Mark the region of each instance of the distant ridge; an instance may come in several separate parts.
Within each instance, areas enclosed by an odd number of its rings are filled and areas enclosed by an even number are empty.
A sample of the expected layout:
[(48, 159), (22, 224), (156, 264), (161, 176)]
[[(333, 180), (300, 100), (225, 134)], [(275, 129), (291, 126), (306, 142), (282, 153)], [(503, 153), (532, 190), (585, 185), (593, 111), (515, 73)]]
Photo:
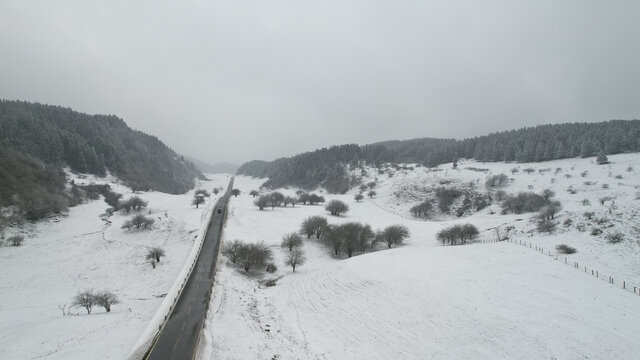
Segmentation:
[(216, 174), (235, 174), (239, 166), (239, 165), (231, 163), (225, 162), (220, 162), (213, 165), (193, 157), (185, 155), (185, 159), (193, 163), (196, 168), (203, 173)]
[(264, 187), (298, 186), (309, 189), (319, 186), (325, 187), (329, 192), (342, 193), (355, 185), (344, 169), (345, 165), (355, 165), (361, 162), (376, 164), (387, 162), (398, 163), (415, 163), (431, 167), (451, 162), (458, 158), (475, 159), (479, 161), (536, 162), (565, 158), (594, 156), (600, 152), (611, 154), (640, 151), (640, 120), (612, 120), (598, 123), (573, 123), (542, 125), (515, 130), (493, 133), (483, 136), (461, 140), (429, 138), (387, 141), (361, 146), (354, 144), (335, 146), (276, 160), (269, 162), (256, 160), (245, 163), (239, 167), (238, 174), (269, 178)]

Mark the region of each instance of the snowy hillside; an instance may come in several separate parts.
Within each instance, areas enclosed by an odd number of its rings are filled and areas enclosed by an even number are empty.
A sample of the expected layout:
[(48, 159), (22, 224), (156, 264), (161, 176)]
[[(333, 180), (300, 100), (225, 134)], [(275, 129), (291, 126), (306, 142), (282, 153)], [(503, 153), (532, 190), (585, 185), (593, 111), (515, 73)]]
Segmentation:
[[(226, 259), (219, 262), (213, 298), (199, 353), (199, 359), (413, 359), (436, 358), (467, 359), (568, 359), (635, 358), (640, 349), (635, 337), (640, 331), (640, 295), (621, 289), (621, 283), (640, 285), (640, 236), (634, 217), (638, 210), (640, 154), (611, 155), (609, 165), (596, 165), (593, 159), (568, 159), (544, 163), (518, 164), (461, 162), (455, 171), (450, 164), (434, 169), (419, 167), (353, 170), (365, 183), (375, 181), (376, 196), (355, 202), (356, 189), (344, 195), (321, 194), (328, 200), (339, 199), (348, 204), (351, 211), (340, 217), (329, 216), (321, 205), (258, 210), (248, 194), (265, 180), (236, 176), (235, 185), (243, 194), (231, 200), (228, 223), (224, 234), (225, 242), (237, 239), (249, 242), (263, 241), (272, 248), (278, 271), (272, 274), (255, 270), (249, 275)], [(499, 201), (480, 211), (459, 217), (435, 212), (427, 219), (414, 218), (409, 209), (432, 194), (434, 186), (467, 186), (484, 193), (485, 178), (502, 172), (512, 179), (502, 190), (509, 194), (552, 189), (563, 207), (555, 219), (558, 223), (554, 234), (539, 233), (532, 219), (537, 213), (501, 215)], [(284, 263), (288, 250), (279, 247), (283, 234), (298, 230), (302, 220), (311, 215), (326, 215), (331, 224), (357, 220), (378, 229), (394, 224), (404, 224), (412, 234), (404, 245), (340, 260), (330, 256), (322, 243), (315, 239), (303, 239), (307, 262), (293, 273)], [(481, 230), (477, 243), (464, 246), (444, 246), (435, 239), (437, 231), (456, 223), (472, 223)], [(566, 260), (588, 266), (588, 274), (563, 264), (563, 254), (555, 261), (555, 245), (568, 244), (578, 250)], [(517, 244), (525, 241), (553, 253), (548, 257)], [(613, 285), (590, 275), (591, 268), (616, 279)], [(623, 241), (610, 244), (605, 236), (615, 230), (623, 234)], [(496, 243), (496, 229), (511, 240)], [(275, 287), (264, 286), (264, 279), (278, 279)], [(286, 195), (293, 195), (297, 189), (278, 189)], [(592, 228), (601, 228), (602, 234), (591, 236)], [(582, 213), (594, 211), (591, 221)]]
[[(71, 208), (69, 213), (20, 228), (12, 228), (6, 235), (21, 233), (25, 235), (25, 242), (19, 247), (0, 246), (0, 359), (124, 359), (144, 330), (183, 267), (205, 215), (208, 205), (215, 203), (215, 194), (197, 209), (190, 205), (194, 190), (182, 195), (173, 195), (157, 192), (144, 192), (134, 194), (148, 202), (148, 208), (142, 212), (156, 221), (151, 230), (123, 230), (120, 226), (134, 214), (127, 214), (122, 210), (107, 218), (103, 213), (108, 206), (101, 199)], [(109, 314), (96, 306), (90, 316), (81, 308), (72, 309), (64, 316), (58, 306), (69, 306), (76, 293), (85, 289), (110, 290), (117, 295), (121, 303), (114, 306)], [(125, 199), (135, 195), (113, 178), (75, 177), (75, 184), (109, 183), (114, 191), (123, 194)], [(200, 181), (196, 187), (210, 190), (215, 187), (225, 187), (230, 179), (227, 175), (210, 175), (210, 181)], [(147, 249), (156, 246), (164, 248), (166, 254), (154, 269), (145, 258)]]

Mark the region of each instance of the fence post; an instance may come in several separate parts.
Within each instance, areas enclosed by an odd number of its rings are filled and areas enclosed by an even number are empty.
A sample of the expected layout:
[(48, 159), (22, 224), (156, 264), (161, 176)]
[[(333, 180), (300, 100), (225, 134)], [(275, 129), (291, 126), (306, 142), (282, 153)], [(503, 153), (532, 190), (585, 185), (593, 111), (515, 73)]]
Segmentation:
[(626, 281), (623, 281), (623, 289), (626, 289)]

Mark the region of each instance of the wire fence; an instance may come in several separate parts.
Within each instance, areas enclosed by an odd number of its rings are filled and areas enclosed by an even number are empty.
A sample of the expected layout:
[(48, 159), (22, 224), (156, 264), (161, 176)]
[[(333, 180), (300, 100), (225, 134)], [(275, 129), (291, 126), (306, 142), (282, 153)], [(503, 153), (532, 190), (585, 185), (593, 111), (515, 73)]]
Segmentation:
[(605, 281), (615, 287), (629, 292), (639, 296), (640, 298), (640, 287), (636, 284), (632, 284), (625, 280), (618, 278), (614, 278), (613, 275), (601, 272), (598, 270), (580, 262), (571, 260), (563, 254), (558, 253), (555, 249), (546, 249), (534, 243), (521, 240), (513, 239), (504, 240), (500, 241), (493, 239), (491, 240), (481, 240), (480, 243), (486, 244), (488, 243), (507, 242), (525, 247), (551, 258), (561, 263), (563, 263), (577, 270), (600, 280)]

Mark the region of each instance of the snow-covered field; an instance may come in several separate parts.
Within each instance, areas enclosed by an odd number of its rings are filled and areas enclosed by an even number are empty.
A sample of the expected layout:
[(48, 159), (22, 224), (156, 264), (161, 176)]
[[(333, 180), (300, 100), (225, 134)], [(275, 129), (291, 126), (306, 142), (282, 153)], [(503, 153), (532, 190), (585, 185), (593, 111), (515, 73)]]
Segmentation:
[[(156, 192), (135, 193), (148, 202), (150, 206), (142, 212), (156, 220), (152, 230), (123, 230), (120, 225), (131, 216), (121, 211), (109, 218), (111, 224), (100, 219), (108, 205), (101, 199), (71, 208), (68, 215), (60, 216), (19, 229), (12, 229), (7, 233), (23, 232), (26, 238), (21, 247), (0, 247), (0, 359), (124, 359), (144, 330), (183, 267), (209, 205), (216, 201), (215, 194), (197, 209), (190, 205), (194, 190), (182, 195), (172, 195)], [(122, 301), (108, 313), (95, 306), (90, 316), (83, 309), (73, 308), (68, 316), (63, 316), (57, 305), (69, 305), (77, 292), (85, 289), (112, 290)], [(76, 184), (110, 183), (114, 191), (123, 194), (125, 199), (135, 194), (112, 178), (75, 177)], [(209, 175), (210, 181), (200, 181), (196, 188), (211, 190), (215, 187), (226, 187), (229, 179), (228, 175)], [(155, 270), (145, 259), (147, 248), (160, 246), (167, 252)]]
[[(294, 273), (283, 264), (286, 251), (279, 247), (282, 235), (297, 230), (305, 216), (326, 215), (323, 206), (303, 206), (258, 211), (247, 192), (258, 188), (264, 180), (236, 176), (235, 184), (244, 194), (232, 199), (224, 240), (263, 241), (272, 247), (279, 270), (274, 274), (256, 272), (249, 277), (223, 257), (219, 262), (214, 293), (199, 352), (199, 359), (423, 359), (427, 358), (478, 359), (634, 359), (640, 352), (640, 321), (640, 296), (576, 270), (552, 258), (509, 242), (442, 247), (435, 239), (435, 232), (456, 222), (476, 224), (481, 231), (480, 240), (494, 240), (496, 227), (515, 226), (509, 235), (512, 240), (532, 242), (552, 251), (557, 244), (568, 244), (579, 250), (570, 259), (632, 284), (640, 284), (639, 230), (634, 219), (638, 209), (640, 154), (611, 155), (609, 165), (595, 165), (592, 158), (528, 164), (461, 162), (457, 171), (444, 164), (439, 172), (421, 168), (394, 171), (392, 178), (369, 168), (367, 181), (376, 179), (377, 198), (353, 201), (354, 190), (344, 195), (324, 195), (327, 201), (336, 198), (348, 203), (352, 210), (339, 218), (328, 216), (330, 222), (358, 221), (369, 223), (375, 230), (393, 224), (405, 224), (412, 234), (404, 246), (345, 259), (333, 259), (317, 240), (303, 240), (308, 262)], [(497, 204), (467, 217), (437, 216), (435, 220), (414, 219), (408, 210), (443, 180), (458, 183), (476, 182), (482, 192), (487, 175), (505, 173), (514, 180), (504, 190), (509, 193), (552, 189), (563, 206), (556, 235), (535, 233), (531, 214), (501, 215)], [(605, 234), (615, 230), (624, 233), (625, 239), (617, 244), (606, 243)], [(584, 211), (596, 211), (596, 218), (607, 218), (600, 224), (584, 221)], [(258, 280), (279, 278), (276, 286), (264, 287)], [(530, 167), (552, 171), (528, 174), (521, 170)], [(592, 227), (603, 227), (604, 233), (599, 236), (590, 235)], [(585, 232), (575, 229), (578, 223), (585, 223)], [(606, 196), (613, 197), (600, 206), (599, 199)], [(574, 221), (570, 227), (562, 224), (569, 217)], [(286, 196), (297, 189), (280, 189)], [(489, 172), (479, 172), (466, 168), (485, 168)], [(521, 171), (512, 175), (509, 170), (518, 166)], [(583, 205), (583, 199), (590, 199), (591, 206)], [(566, 191), (571, 186), (575, 194)]]

